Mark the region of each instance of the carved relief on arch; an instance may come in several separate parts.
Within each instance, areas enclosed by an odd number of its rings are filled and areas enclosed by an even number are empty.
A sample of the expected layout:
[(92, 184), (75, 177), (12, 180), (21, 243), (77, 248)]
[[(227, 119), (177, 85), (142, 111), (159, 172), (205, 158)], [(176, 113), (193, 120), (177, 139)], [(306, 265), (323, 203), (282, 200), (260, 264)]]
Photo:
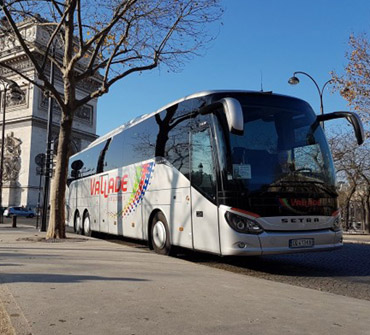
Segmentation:
[(21, 169), (21, 147), (22, 143), (21, 139), (15, 137), (13, 132), (9, 133), (11, 134), (6, 134), (4, 141), (4, 150), (3, 173), (3, 181), (18, 181), (19, 173)]
[[(23, 108), (28, 108), (28, 101), (29, 99), (28, 88), (21, 88), (23, 95), (21, 96), (21, 100), (17, 101), (13, 101), (11, 98), (10, 92), (7, 92), (6, 99), (6, 113), (11, 112), (13, 109), (18, 108), (16, 109)], [(0, 107), (0, 112), (2, 115), (3, 108), (2, 103), (3, 105), (3, 95), (2, 97), (3, 92), (0, 92), (0, 103), (1, 109)]]

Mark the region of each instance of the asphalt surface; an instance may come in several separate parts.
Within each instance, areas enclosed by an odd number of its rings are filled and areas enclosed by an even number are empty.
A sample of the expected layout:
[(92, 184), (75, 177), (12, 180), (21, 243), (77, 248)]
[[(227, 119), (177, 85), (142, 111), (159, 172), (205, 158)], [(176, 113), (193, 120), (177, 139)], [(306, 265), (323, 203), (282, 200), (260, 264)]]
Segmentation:
[(318, 291), (199, 265), (182, 259), (157, 255), (143, 248), (119, 245), (102, 240), (72, 235), (66, 240), (47, 243), (42, 239), (42, 235), (30, 227), (25, 226), (15, 229), (3, 224), (0, 228), (0, 299), (17, 334), (174, 334), (344, 334), (369, 334), (368, 317), (370, 301)]
[[(370, 235), (344, 234), (344, 248), (328, 252), (305, 253), (286, 255), (277, 255), (257, 257), (222, 257), (186, 250), (179, 250), (174, 257), (191, 262), (236, 273), (298, 286), (366, 300), (370, 300)], [(137, 248), (147, 249), (143, 243), (136, 242), (102, 234), (97, 236), (112, 243), (122, 244)]]
[[(203, 253), (197, 253), (187, 250), (181, 250), (174, 256), (180, 259), (236, 273), (313, 289), (370, 301), (370, 234), (355, 234), (344, 234), (344, 248), (328, 252), (294, 254), (290, 255), (278, 255), (246, 258), (234, 257), (223, 258)], [(144, 242), (134, 241), (103, 234), (96, 235), (97, 237), (113, 243), (121, 244), (148, 251)], [(19, 218), (21, 223), (36, 227), (35, 220)]]
[(187, 254), (178, 256), (183, 259), (213, 267), (237, 273), (255, 277), (332, 293), (361, 299), (370, 300), (370, 245), (346, 243), (342, 249), (330, 252), (297, 254), (293, 255), (267, 256), (256, 258), (236, 258), (222, 259), (205, 255), (197, 255)]

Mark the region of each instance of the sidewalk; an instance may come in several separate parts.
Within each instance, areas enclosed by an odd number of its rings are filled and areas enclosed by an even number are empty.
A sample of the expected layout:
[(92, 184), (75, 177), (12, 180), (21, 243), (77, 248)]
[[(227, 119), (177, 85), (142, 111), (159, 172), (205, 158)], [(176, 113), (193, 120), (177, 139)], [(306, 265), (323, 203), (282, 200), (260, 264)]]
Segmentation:
[(53, 334), (231, 334), (369, 334), (368, 315), (370, 302), (259, 279), (203, 266), (170, 257), (160, 256), (142, 249), (113, 244), (105, 241), (68, 234), (69, 238), (64, 242), (47, 243), (39, 240), (43, 235), (32, 227), (19, 224), (15, 230), (8, 224), (2, 224), (0, 228), (0, 297), (18, 334), (48, 335)]
[(366, 244), (370, 244), (370, 235), (368, 234), (350, 233), (345, 233), (343, 234), (344, 242), (347, 243), (355, 243)]

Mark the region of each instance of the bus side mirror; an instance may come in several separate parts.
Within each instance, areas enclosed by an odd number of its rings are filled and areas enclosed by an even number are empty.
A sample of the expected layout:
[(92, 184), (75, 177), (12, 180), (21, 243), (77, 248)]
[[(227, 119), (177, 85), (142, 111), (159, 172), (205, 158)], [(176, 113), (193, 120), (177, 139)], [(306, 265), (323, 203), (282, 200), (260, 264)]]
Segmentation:
[(81, 160), (75, 160), (77, 161), (73, 161), (71, 165), (71, 177), (75, 179), (77, 179), (78, 178), (80, 173), (79, 172), (82, 168), (84, 165), (83, 161)]
[(79, 171), (84, 165), (85, 164), (81, 161), (83, 160), (75, 160), (77, 161), (73, 161), (71, 165), (72, 170)]
[(354, 130), (358, 145), (360, 145), (364, 142), (365, 138), (364, 131), (361, 119), (359, 117), (356, 113), (345, 111), (337, 111), (331, 113), (322, 115), (318, 115), (316, 120), (312, 126), (310, 127), (314, 130), (316, 129), (319, 123), (320, 122), (330, 120), (332, 119), (345, 118), (351, 123), (354, 129)]
[(214, 112), (218, 108), (222, 108), (225, 114), (228, 125), (228, 128), (231, 133), (239, 135), (243, 135), (244, 131), (244, 122), (243, 111), (240, 102), (236, 99), (227, 97), (229, 98), (224, 98), (216, 102), (206, 106), (200, 109), (199, 112), (201, 115), (208, 114)]

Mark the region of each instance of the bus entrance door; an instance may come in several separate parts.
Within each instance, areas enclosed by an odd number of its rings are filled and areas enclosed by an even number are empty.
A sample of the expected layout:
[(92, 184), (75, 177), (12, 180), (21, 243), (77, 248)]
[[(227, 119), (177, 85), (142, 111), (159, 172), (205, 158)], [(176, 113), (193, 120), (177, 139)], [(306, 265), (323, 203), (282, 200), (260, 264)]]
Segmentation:
[(211, 200), (215, 199), (216, 191), (216, 177), (212, 146), (211, 144), (210, 129), (207, 127), (191, 133), (191, 191), (192, 213), (193, 241), (194, 249), (207, 251), (220, 254), (219, 228), (218, 223), (218, 208)]

